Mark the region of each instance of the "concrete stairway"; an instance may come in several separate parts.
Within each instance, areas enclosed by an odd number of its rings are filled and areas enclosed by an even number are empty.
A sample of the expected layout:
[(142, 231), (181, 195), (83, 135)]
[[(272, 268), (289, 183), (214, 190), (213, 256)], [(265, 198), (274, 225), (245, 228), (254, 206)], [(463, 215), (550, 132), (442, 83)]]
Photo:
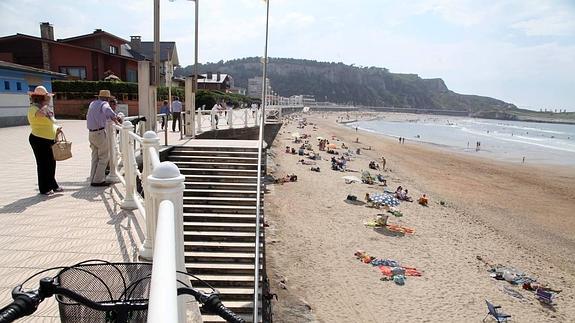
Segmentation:
[[(188, 272), (197, 276), (205, 282), (192, 281), (195, 287), (209, 289), (208, 284), (220, 291), (222, 303), (252, 323), (255, 265), (256, 210), (257, 194), (257, 141), (223, 140), (193, 140), (185, 146), (174, 147), (167, 158), (176, 164), (185, 177), (184, 206), (184, 235), (185, 261)], [(260, 274), (264, 266), (264, 236), (262, 219), (260, 239)], [(202, 313), (204, 322), (224, 322), (219, 317)], [(262, 283), (259, 289), (260, 301), (258, 302), (261, 322), (261, 299)], [(262, 216), (263, 220), (263, 188), (262, 190)]]

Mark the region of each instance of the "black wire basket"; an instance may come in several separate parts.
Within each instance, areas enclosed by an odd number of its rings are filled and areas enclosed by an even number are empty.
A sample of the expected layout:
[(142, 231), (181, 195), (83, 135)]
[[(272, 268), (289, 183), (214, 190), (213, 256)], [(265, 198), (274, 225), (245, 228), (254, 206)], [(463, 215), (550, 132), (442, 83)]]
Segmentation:
[[(97, 260), (89, 260), (61, 270), (56, 278), (56, 283), (62, 287), (73, 291), (96, 303), (135, 302), (148, 304), (152, 263), (113, 263)], [(116, 322), (117, 313), (99, 311), (86, 306), (61, 295), (57, 295), (56, 298), (58, 302), (61, 322), (65, 323), (88, 322)], [(143, 310), (133, 310), (128, 308), (128, 322), (145, 322), (147, 318), (147, 307)]]

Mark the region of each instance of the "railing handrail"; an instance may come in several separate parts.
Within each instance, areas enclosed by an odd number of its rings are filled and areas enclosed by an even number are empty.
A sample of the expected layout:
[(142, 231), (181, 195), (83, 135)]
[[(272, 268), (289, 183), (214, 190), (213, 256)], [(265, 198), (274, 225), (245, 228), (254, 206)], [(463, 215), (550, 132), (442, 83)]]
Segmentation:
[(175, 235), (174, 206), (172, 202), (168, 200), (164, 200), (160, 202), (158, 210), (158, 217), (154, 250), (154, 260), (155, 264), (152, 268), (149, 302), (148, 316), (147, 323), (173, 322), (178, 322), (177, 276), (176, 257), (175, 253), (176, 249)]
[[(125, 209), (138, 209), (146, 221), (146, 233), (144, 241), (140, 249), (140, 257), (151, 260), (155, 258), (153, 267), (148, 322), (185, 322), (186, 318), (185, 305), (184, 300), (177, 297), (177, 270), (181, 271), (185, 270), (184, 261), (183, 236), (183, 208), (182, 203), (185, 178), (181, 174), (176, 165), (170, 162), (160, 162), (159, 153), (159, 138), (156, 132), (148, 131), (141, 136), (135, 133), (135, 128), (130, 121), (125, 120), (121, 126), (113, 124), (108, 125), (110, 152), (110, 177), (113, 181), (122, 183), (125, 187), (125, 192), (121, 207)], [(141, 197), (136, 189), (136, 181), (139, 176), (145, 195)], [(142, 156), (143, 168), (140, 173), (135, 156), (138, 151)], [(119, 171), (120, 159), (124, 172)], [(117, 129), (120, 135), (118, 140)], [(134, 143), (139, 142), (139, 147)]]

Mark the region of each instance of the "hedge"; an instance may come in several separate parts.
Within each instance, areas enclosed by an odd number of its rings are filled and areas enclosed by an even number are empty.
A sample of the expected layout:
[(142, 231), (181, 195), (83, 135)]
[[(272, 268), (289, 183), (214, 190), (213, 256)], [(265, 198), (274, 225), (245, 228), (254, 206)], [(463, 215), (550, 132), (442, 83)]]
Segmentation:
[[(120, 100), (137, 100), (138, 96), (138, 84), (131, 82), (86, 81), (52, 81), (52, 88), (59, 99), (92, 99), (101, 90), (108, 90)], [(229, 93), (218, 91), (198, 90), (196, 97), (196, 107), (206, 106), (206, 108), (210, 108), (214, 105), (216, 101), (224, 101), (235, 106), (239, 106), (242, 104), (250, 105), (252, 103), (259, 103), (260, 100), (237, 94)], [(172, 87), (172, 97), (178, 97), (183, 101), (185, 98), (185, 92), (184, 88), (178, 87)], [(160, 87), (158, 90), (158, 101), (168, 100), (168, 87)]]

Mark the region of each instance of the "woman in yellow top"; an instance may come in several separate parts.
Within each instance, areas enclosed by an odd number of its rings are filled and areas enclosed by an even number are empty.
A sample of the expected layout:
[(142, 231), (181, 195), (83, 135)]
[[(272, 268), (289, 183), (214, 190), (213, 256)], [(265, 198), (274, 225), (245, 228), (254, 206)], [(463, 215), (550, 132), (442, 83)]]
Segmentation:
[(55, 124), (53, 112), (47, 106), (52, 95), (42, 86), (37, 86), (33, 92), (29, 92), (31, 104), (28, 110), (27, 116), (31, 129), (31, 133), (29, 137), (29, 141), (35, 156), (37, 167), (38, 184), (40, 193), (44, 195), (50, 195), (56, 192), (62, 192), (63, 190), (57, 183), (55, 179), (56, 162), (53, 157), (52, 146), (55, 142), (56, 135), (61, 131), (60, 127)]

